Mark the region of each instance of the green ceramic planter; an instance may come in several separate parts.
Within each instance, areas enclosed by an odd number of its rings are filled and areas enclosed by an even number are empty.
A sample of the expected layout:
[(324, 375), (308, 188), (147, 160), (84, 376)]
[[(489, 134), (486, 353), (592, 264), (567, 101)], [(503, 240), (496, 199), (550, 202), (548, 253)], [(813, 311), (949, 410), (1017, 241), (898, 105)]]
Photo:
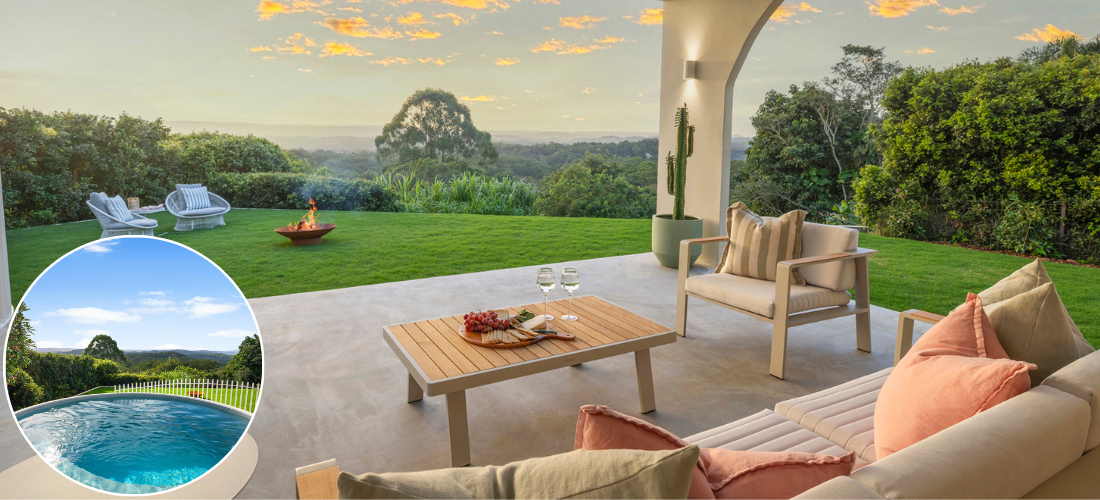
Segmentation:
[[(652, 217), (652, 250), (662, 266), (675, 269), (679, 266), (679, 249), (681, 240), (688, 239), (701, 238), (703, 230), (703, 220), (695, 217), (685, 216), (685, 220), (673, 220), (671, 214), (657, 214)], [(701, 254), (702, 245), (692, 246), (690, 254), (690, 263), (693, 264)]]

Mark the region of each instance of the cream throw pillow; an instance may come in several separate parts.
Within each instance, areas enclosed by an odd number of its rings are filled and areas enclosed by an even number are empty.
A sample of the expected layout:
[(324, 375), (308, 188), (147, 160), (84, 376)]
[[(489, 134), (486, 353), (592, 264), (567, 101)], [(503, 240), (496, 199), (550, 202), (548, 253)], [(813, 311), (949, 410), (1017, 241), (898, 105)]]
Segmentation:
[[(729, 242), (715, 273), (720, 272), (776, 282), (778, 262), (801, 258), (802, 250), (801, 234), (806, 212), (799, 210), (789, 212), (777, 218), (764, 219), (751, 211), (742, 202), (738, 202), (728, 208), (726, 226)], [(792, 274), (792, 284), (805, 285), (805, 280), (796, 269)]]
[(561, 499), (570, 498), (583, 499), (636, 498), (640, 499), (685, 498), (699, 457), (699, 447), (693, 446), (668, 451), (604, 450), (597, 451), (581, 450), (497, 466), (456, 468), (410, 473), (363, 474), (357, 477), (342, 471), (337, 480), (339, 498), (492, 499), (531, 498)]

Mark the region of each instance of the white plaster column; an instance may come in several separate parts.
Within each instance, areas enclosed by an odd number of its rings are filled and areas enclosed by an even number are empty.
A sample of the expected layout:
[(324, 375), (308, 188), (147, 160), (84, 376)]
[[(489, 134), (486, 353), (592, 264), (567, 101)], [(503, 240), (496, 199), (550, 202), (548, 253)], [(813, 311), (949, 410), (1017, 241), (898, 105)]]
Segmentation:
[[(725, 211), (729, 204), (729, 175), (734, 82), (758, 34), (773, 12), (782, 4), (784, 0), (664, 0), (663, 21), (659, 146), (658, 198), (657, 213), (672, 213), (673, 197), (667, 193), (667, 172), (663, 157), (676, 146), (675, 112), (677, 108), (686, 104), (689, 109), (689, 121), (696, 126), (694, 155), (688, 160), (685, 213), (704, 219), (703, 236), (725, 234)], [(719, 244), (706, 245), (698, 263), (713, 266), (717, 264)], [(684, 61), (696, 61), (696, 78), (684, 80)]]

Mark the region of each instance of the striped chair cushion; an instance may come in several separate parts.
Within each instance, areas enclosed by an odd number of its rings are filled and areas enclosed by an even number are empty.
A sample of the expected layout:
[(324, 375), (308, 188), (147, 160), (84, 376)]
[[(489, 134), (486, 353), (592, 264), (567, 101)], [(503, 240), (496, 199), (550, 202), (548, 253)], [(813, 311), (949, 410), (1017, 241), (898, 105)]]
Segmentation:
[(186, 211), (187, 210), (193, 210), (210, 208), (211, 206), (206, 186), (201, 186), (197, 188), (184, 188), (180, 189), (180, 193), (183, 198)]
[(111, 198), (107, 198), (105, 203), (108, 213), (117, 220), (124, 221), (130, 221), (134, 219), (133, 215), (129, 210), (125, 202), (120, 196), (118, 196)]
[[(728, 208), (726, 225), (729, 242), (725, 249), (721, 261), (715, 271), (770, 281), (776, 281), (777, 264), (782, 261), (800, 258), (802, 251), (801, 232), (806, 212), (799, 210), (789, 212), (777, 218), (764, 219), (751, 211), (742, 202), (738, 202)], [(805, 280), (796, 269), (792, 274), (792, 284), (805, 285)]]

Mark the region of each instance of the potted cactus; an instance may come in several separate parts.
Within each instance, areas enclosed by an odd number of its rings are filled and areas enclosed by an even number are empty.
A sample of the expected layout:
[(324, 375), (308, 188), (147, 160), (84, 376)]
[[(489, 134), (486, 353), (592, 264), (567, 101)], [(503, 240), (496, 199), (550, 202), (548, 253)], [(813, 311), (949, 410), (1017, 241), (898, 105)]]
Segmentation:
[[(677, 269), (679, 262), (679, 248), (681, 239), (702, 238), (703, 222), (701, 218), (684, 215), (686, 172), (687, 160), (693, 153), (695, 127), (689, 124), (687, 104), (676, 112), (677, 143), (675, 155), (670, 151), (666, 158), (668, 176), (667, 179), (668, 193), (675, 196), (673, 214), (655, 214), (652, 220), (652, 250), (662, 266)], [(701, 253), (701, 246), (693, 246), (690, 263), (694, 263)]]

